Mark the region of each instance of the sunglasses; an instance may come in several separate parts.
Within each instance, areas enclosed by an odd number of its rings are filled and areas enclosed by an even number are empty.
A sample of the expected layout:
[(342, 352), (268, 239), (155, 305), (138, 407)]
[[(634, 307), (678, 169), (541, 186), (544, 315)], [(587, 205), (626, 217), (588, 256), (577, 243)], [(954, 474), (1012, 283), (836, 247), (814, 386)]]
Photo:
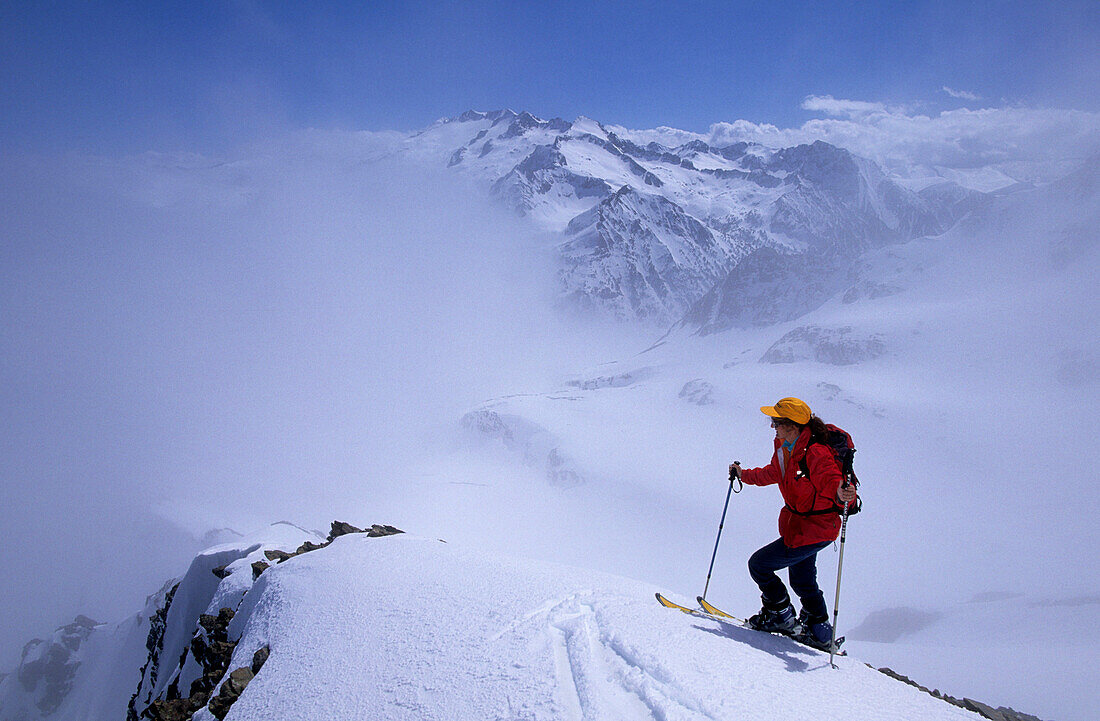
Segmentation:
[(770, 424), (770, 428), (777, 428), (783, 426), (791, 426), (796, 425), (792, 421), (785, 419), (773, 419)]

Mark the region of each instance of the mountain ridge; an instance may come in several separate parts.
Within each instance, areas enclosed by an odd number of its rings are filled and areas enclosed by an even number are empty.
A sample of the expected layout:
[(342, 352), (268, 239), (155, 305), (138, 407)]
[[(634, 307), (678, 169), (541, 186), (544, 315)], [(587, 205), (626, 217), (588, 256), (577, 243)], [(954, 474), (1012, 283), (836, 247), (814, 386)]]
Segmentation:
[[(856, 264), (866, 251), (944, 233), (980, 203), (985, 195), (946, 180), (918, 193), (891, 179), (874, 162), (823, 141), (775, 149), (743, 141), (717, 147), (696, 139), (671, 148), (652, 141), (643, 147), (588, 118), (543, 120), (530, 114), (506, 110), (489, 112), (469, 111), (437, 125), (468, 139), (448, 154), (447, 166), (488, 182), (492, 193), (538, 226), (566, 236), (558, 244), (559, 294), (564, 304), (588, 313), (661, 327), (688, 323), (707, 333), (747, 324), (783, 322), (788, 317), (766, 314), (747, 319), (719, 297), (731, 291), (757, 296), (762, 292), (730, 277), (747, 257), (766, 245), (806, 262), (777, 263), (769, 272), (779, 283), (768, 287), (779, 303), (790, 300), (797, 318), (842, 290), (844, 278), (827, 272), (817, 282), (818, 292), (807, 295), (790, 291), (812, 266), (837, 269)], [(653, 197), (645, 205), (617, 203), (626, 187), (639, 197)], [(592, 209), (599, 208), (599, 222), (591, 222)], [(668, 256), (655, 262), (654, 251)], [(664, 253), (677, 246), (687, 252)]]
[[(838, 659), (840, 670), (830, 669), (824, 655), (782, 639), (726, 624), (685, 617), (656, 606), (646, 584), (569, 567), (487, 555), (427, 538), (398, 536), (397, 528), (376, 525), (366, 530), (335, 521), (327, 539), (274, 526), (240, 543), (212, 547), (197, 556), (186, 574), (152, 595), (143, 613), (114, 627), (80, 619), (51, 645), (68, 647), (67, 676), (39, 672), (29, 663), (0, 681), (1, 721), (49, 719), (153, 719), (159, 721), (274, 718), (302, 720), (340, 717), (370, 708), (386, 718), (606, 718), (612, 716), (697, 719), (729, 718), (748, 713), (842, 713), (852, 719), (962, 719), (972, 711), (996, 721), (1030, 721), (1035, 718), (930, 691), (885, 668), (880, 674), (852, 659)], [(95, 697), (87, 680), (103, 680), (96, 667), (124, 668), (128, 658), (136, 692)], [(699, 651), (716, 660), (697, 670), (687, 661)], [(143, 653), (135, 653), (133, 639), (146, 635)], [(429, 609), (440, 625), (424, 623)], [(37, 692), (42, 683), (51, 686), (48, 697)]]

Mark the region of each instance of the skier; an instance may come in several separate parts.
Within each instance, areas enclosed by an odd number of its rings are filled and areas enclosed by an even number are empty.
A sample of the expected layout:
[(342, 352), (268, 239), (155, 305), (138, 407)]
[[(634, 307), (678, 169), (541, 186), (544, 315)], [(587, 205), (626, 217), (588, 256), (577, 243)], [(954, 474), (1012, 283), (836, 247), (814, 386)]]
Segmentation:
[[(785, 504), (779, 515), (780, 538), (756, 551), (748, 561), (750, 575), (760, 588), (763, 608), (749, 619), (749, 625), (759, 630), (776, 631), (799, 637), (815, 646), (828, 649), (832, 635), (825, 598), (817, 583), (816, 554), (837, 538), (842, 520), (835, 509), (856, 498), (855, 488), (841, 488), (842, 473), (831, 450), (825, 444), (812, 442), (824, 438), (825, 426), (802, 399), (787, 397), (772, 406), (761, 407), (761, 411), (771, 418), (771, 427), (775, 429), (775, 451), (768, 466), (743, 470), (736, 464), (730, 465), (730, 473), (746, 484), (760, 486), (778, 484)], [(791, 587), (801, 602), (801, 611), (797, 618), (787, 589), (775, 572), (787, 567)]]

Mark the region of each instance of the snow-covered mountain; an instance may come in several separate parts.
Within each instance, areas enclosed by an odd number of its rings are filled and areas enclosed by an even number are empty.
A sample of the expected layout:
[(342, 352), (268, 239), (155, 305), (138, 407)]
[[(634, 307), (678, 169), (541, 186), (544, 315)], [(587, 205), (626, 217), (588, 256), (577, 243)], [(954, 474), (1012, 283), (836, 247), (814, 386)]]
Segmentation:
[(3, 721), (64, 720), (327, 721), (337, 718), (432, 719), (700, 719), (770, 718), (961, 720), (984, 718), (1013, 721), (1029, 718), (973, 700), (948, 698), (844, 656), (831, 668), (826, 654), (731, 623), (684, 615), (655, 604), (652, 585), (600, 573), (494, 555), (432, 539), (406, 536), (390, 526), (376, 526), (367, 532), (335, 521), (327, 539), (285, 523), (199, 554), (183, 577), (167, 583), (138, 615), (116, 626), (79, 619), (48, 642), (32, 642), (18, 671), (0, 680), (0, 717)]
[[(983, 201), (983, 195), (947, 181), (914, 192), (887, 177), (873, 162), (823, 142), (777, 149), (741, 142), (715, 148), (697, 139), (672, 148), (651, 141), (642, 146), (588, 118), (546, 120), (506, 110), (488, 113), (470, 112), (437, 123), (407, 141), (409, 152), (448, 156), (448, 165), (489, 184), (495, 194), (543, 228), (565, 235), (558, 248), (560, 293), (574, 308), (664, 326), (682, 319), (707, 333), (723, 327), (776, 323), (796, 317), (822, 304), (848, 280), (846, 271), (868, 250), (944, 232)], [(801, 287), (809, 269), (816, 275), (811, 288)], [(765, 306), (783, 303), (783, 313)]]

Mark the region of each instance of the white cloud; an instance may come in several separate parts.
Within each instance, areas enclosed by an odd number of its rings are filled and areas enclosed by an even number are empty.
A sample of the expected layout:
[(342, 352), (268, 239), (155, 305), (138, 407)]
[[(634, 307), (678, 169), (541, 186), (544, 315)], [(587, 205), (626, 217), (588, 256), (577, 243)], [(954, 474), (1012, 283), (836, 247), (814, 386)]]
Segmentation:
[(942, 86), (941, 91), (954, 98), (972, 101), (977, 101), (981, 100), (981, 97), (974, 93), (967, 91), (954, 89), (947, 86)]
[(821, 113), (828, 117), (811, 119), (798, 128), (783, 128), (741, 120), (711, 125), (708, 141), (718, 145), (751, 140), (774, 148), (823, 140), (874, 160), (886, 168), (904, 176), (922, 172), (922, 168), (970, 169), (996, 167), (1021, 180), (1050, 180), (1100, 150), (1100, 114), (1074, 110), (1018, 107), (970, 109), (964, 108), (926, 114), (881, 103), (838, 99), (827, 96), (809, 96), (801, 107)]
[(871, 116), (888, 112), (886, 107), (883, 103), (832, 98), (829, 94), (825, 96), (808, 96), (800, 106), (806, 110), (821, 112), (829, 116), (855, 118)]

